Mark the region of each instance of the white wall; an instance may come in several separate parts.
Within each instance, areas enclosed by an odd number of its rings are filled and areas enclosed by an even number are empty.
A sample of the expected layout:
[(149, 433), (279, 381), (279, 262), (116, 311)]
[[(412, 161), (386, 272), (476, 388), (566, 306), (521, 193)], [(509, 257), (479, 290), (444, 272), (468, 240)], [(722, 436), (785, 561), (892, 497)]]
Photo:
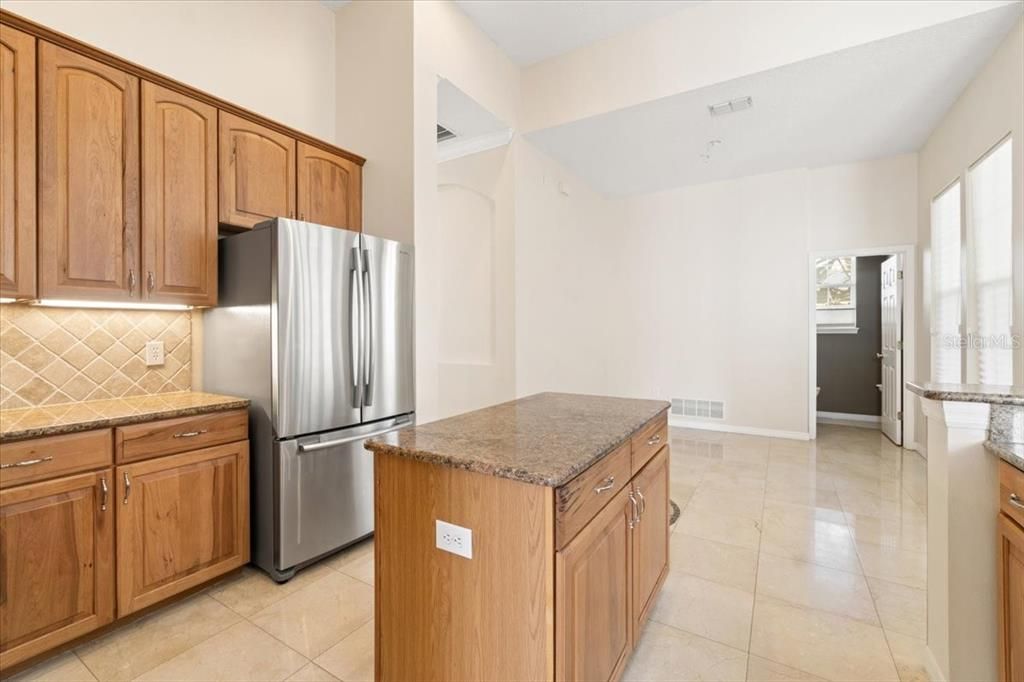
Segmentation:
[[(1013, 216), (1015, 292), (1014, 310), (1015, 334), (1024, 339), (1024, 20), (1021, 19), (929, 137), (919, 154), (918, 229), (921, 246), (921, 283), (927, 293), (931, 281), (930, 260), (930, 202), (937, 194), (957, 178), (965, 178), (966, 169), (1007, 134), (1013, 134)], [(918, 340), (918, 376), (930, 379), (930, 327), (929, 300), (928, 296), (919, 310), (918, 324), (921, 333)], [(1015, 384), (1024, 384), (1024, 348), (1019, 348), (1014, 356)]]
[(117, 2), (106, 0), (75, 2), (44, 0), (4, 0), (3, 8), (255, 112), (332, 143), (335, 139), (335, 28), (332, 10), (314, 0), (283, 2), (232, 1), (175, 1)]

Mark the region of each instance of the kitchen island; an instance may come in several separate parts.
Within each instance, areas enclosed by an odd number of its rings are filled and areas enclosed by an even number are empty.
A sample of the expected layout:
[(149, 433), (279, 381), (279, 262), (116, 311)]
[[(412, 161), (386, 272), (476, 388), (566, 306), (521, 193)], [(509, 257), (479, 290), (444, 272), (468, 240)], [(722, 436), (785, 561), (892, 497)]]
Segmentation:
[(366, 447), (375, 453), (376, 593), (375, 649), (377, 680), (615, 680), (620, 676), (668, 570), (669, 457), (666, 402), (568, 394), (543, 393), (406, 430), (392, 443), (369, 441)]

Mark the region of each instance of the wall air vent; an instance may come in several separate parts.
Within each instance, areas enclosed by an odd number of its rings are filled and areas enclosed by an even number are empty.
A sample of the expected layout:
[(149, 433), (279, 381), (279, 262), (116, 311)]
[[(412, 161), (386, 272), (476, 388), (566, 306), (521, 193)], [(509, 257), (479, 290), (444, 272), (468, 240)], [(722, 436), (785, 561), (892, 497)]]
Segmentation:
[(671, 413), (675, 415), (687, 417), (710, 419), (724, 419), (724, 402), (715, 400), (674, 398), (671, 402)]
[(437, 124), (437, 142), (439, 143), (456, 137), (456, 134), (450, 130), (439, 124)]

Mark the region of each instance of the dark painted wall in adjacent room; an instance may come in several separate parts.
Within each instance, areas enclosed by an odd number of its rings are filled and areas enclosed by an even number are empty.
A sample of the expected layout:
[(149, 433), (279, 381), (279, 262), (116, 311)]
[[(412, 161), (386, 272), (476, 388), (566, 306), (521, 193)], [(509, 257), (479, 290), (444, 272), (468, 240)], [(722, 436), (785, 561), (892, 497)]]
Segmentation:
[(881, 381), (881, 362), (874, 356), (881, 348), (880, 267), (886, 256), (857, 258), (857, 324), (859, 331), (855, 334), (817, 334), (817, 384), (821, 389), (817, 403), (817, 411), (877, 416), (881, 414), (881, 395), (875, 385)]

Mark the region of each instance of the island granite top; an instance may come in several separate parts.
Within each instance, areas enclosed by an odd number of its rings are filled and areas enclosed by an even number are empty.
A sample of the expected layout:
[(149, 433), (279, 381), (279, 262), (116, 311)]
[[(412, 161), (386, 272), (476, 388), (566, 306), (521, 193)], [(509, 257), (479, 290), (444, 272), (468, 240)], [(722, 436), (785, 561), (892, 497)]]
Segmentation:
[(967, 384), (921, 383), (907, 382), (907, 387), (911, 392), (928, 399), (942, 401), (987, 403), (995, 405), (1024, 406), (1024, 386)]
[(397, 445), (373, 440), (367, 442), (366, 447), (374, 452), (410, 458), (429, 463), (551, 487), (560, 486), (588, 468), (623, 442), (635, 431), (670, 406), (668, 402), (561, 393), (542, 393), (400, 431)]
[(1004, 461), (1013, 466), (1019, 470), (1024, 471), (1024, 443), (1010, 443), (991, 441), (985, 441), (984, 445), (987, 451), (998, 456)]
[(160, 419), (191, 416), (231, 409), (248, 407), (249, 400), (208, 393), (187, 391), (151, 395), (99, 400), (4, 410), (0, 410), (0, 442), (9, 442), (31, 438), (71, 433), (93, 429), (106, 428)]

